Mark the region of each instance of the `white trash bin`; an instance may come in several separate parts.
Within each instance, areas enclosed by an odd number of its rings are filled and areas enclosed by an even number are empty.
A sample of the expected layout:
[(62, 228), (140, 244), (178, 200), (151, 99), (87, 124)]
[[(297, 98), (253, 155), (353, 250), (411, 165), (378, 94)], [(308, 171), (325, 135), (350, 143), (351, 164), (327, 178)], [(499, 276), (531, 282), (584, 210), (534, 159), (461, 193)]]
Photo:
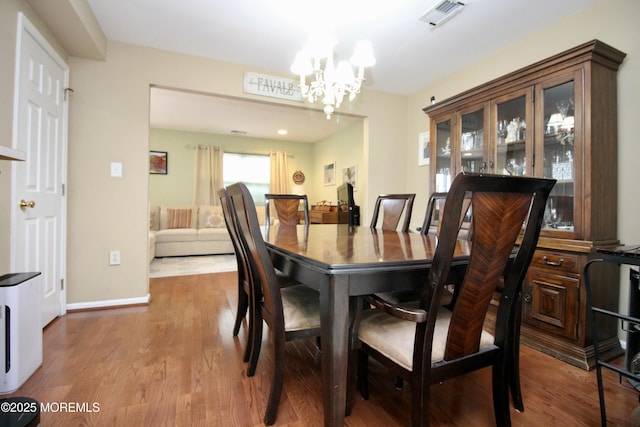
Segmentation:
[(0, 276), (0, 340), (1, 344), (0, 365), (0, 394), (13, 392), (19, 388), (36, 370), (42, 363), (43, 356), (42, 331), (42, 277), (40, 272), (32, 273), (13, 273)]

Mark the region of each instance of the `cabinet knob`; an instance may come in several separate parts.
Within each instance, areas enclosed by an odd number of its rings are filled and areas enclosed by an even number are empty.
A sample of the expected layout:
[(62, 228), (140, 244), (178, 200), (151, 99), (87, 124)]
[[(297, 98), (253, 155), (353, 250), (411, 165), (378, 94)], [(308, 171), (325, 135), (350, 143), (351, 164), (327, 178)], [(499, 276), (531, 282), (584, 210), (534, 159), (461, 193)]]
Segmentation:
[(528, 305), (530, 305), (532, 301), (532, 288), (530, 285), (525, 288), (525, 291), (522, 297), (524, 302)]

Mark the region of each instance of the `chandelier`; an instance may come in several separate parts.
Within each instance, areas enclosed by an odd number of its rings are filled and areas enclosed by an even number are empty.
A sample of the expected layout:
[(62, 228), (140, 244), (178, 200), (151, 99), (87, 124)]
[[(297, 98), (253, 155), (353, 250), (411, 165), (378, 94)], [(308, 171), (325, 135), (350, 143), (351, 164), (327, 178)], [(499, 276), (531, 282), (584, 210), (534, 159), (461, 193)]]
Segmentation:
[[(334, 48), (337, 43), (337, 38), (329, 36), (315, 36), (310, 39), (303, 49), (296, 54), (295, 59), (291, 67), (291, 71), (300, 76), (300, 89), (303, 97), (312, 103), (321, 98), (324, 105), (324, 109), (327, 119), (330, 119), (333, 112), (340, 107), (345, 95), (349, 93), (349, 100), (353, 101), (360, 90), (361, 85), (364, 80), (364, 68), (374, 65), (376, 61), (373, 52), (371, 43), (363, 40), (358, 42), (350, 61), (343, 60), (338, 62), (337, 68), (334, 64)], [(312, 74), (315, 79), (307, 84), (305, 77)], [(355, 76), (352, 66), (357, 67), (357, 76)]]

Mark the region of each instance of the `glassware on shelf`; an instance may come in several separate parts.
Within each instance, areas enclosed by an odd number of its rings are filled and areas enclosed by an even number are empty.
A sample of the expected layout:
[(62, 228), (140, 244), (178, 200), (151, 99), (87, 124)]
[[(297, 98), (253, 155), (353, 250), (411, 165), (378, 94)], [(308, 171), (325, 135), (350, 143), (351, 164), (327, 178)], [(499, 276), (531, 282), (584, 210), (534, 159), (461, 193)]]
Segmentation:
[(563, 118), (568, 116), (569, 109), (573, 107), (574, 103), (572, 99), (568, 98), (569, 99), (563, 99), (556, 102), (556, 106), (558, 111), (562, 116)]
[(497, 130), (498, 142), (500, 144), (505, 143), (505, 142), (507, 135), (507, 128), (509, 123), (508, 120), (499, 120), (498, 123), (498, 132)]
[(544, 214), (544, 222), (546, 227), (551, 228), (557, 228), (558, 224), (561, 220), (557, 207), (555, 205), (553, 198), (549, 198), (547, 203), (547, 207)]
[(450, 142), (450, 138), (447, 138), (446, 142), (445, 147), (442, 148), (442, 154), (444, 155), (448, 155), (451, 153)]

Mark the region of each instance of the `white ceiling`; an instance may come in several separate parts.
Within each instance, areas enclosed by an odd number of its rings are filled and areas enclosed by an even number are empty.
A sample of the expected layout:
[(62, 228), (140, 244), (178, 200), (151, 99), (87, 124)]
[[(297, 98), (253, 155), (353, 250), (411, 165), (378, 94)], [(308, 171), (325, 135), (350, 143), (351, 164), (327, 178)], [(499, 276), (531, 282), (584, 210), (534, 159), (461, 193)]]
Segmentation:
[[(316, 20), (331, 24), (332, 32), (340, 40), (335, 52), (339, 59), (348, 59), (357, 40), (364, 38), (371, 40), (377, 61), (376, 65), (367, 70), (363, 90), (372, 89), (396, 94), (409, 95), (553, 22), (576, 12), (591, 4), (594, 0), (466, 0), (464, 11), (442, 26), (434, 29), (419, 19), (437, 0), (234, 0), (230, 1), (192, 0), (87, 0), (108, 39), (228, 61), (274, 72), (286, 76), (295, 54), (305, 43), (311, 26)], [(221, 133), (228, 133), (234, 129), (246, 131), (248, 136), (278, 139), (272, 128), (288, 127), (290, 132), (284, 139), (299, 141), (315, 141), (354, 119), (338, 113), (331, 122), (308, 108), (300, 109), (277, 107), (267, 103), (259, 103), (171, 91), (154, 90), (151, 117), (153, 126)], [(295, 123), (308, 132), (306, 136), (293, 128)], [(189, 108), (191, 96), (196, 109)], [(272, 125), (265, 130), (262, 125)]]

